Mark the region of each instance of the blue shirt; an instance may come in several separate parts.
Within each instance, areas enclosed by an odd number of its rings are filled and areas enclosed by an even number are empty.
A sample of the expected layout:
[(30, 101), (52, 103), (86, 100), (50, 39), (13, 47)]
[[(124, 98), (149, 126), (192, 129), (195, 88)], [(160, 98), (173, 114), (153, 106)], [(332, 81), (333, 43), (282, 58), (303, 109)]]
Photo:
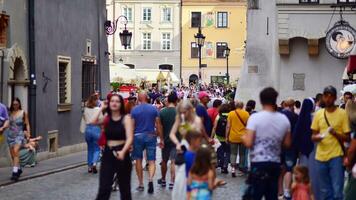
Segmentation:
[(204, 127), (206, 132), (209, 137), (211, 136), (212, 128), (212, 123), (210, 118), (206, 109), (203, 105), (199, 104), (196, 107), (196, 114), (203, 119), (203, 121)]
[(184, 154), (185, 163), (186, 167), (186, 176), (188, 177), (190, 170), (193, 165), (194, 161), (195, 161), (196, 153), (188, 150), (188, 152), (187, 150)]
[(137, 106), (131, 111), (131, 115), (132, 117), (135, 121), (135, 131), (134, 129), (135, 134), (142, 133), (151, 133), (155, 132), (155, 122), (157, 117), (159, 117), (159, 114), (156, 108), (150, 104), (142, 104)]
[(8, 114), (7, 107), (1, 103), (0, 104), (0, 127), (2, 127), (5, 122), (5, 121), (9, 120), (9, 116)]

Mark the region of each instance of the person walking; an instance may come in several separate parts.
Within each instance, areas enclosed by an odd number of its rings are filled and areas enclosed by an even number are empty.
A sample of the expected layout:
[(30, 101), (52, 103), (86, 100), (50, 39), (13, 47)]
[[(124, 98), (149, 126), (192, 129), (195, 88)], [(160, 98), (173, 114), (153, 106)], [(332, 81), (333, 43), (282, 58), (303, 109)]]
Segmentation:
[(143, 180), (143, 169), (142, 165), (143, 153), (145, 149), (149, 166), (149, 174), (148, 193), (151, 194), (154, 192), (153, 178), (155, 173), (156, 167), (155, 163), (156, 157), (157, 135), (160, 139), (160, 147), (163, 148), (164, 146), (164, 141), (162, 133), (162, 129), (158, 111), (154, 106), (148, 103), (148, 97), (145, 91), (138, 94), (138, 100), (140, 104), (134, 108), (131, 112), (131, 116), (133, 120), (134, 128), (134, 143), (133, 148), (132, 157), (136, 162), (136, 171), (139, 183), (137, 190), (140, 191), (144, 191)]
[(244, 145), (250, 149), (251, 170), (247, 182), (249, 186), (244, 195), (244, 198), (248, 198), (256, 200), (261, 200), (263, 197), (267, 200), (274, 200), (278, 199), (278, 179), (280, 172), (281, 159), (280, 158), (282, 145), (287, 148), (291, 146), (291, 141), (290, 124), (287, 117), (277, 111), (277, 106), (276, 104), (278, 93), (274, 88), (269, 87), (262, 90), (260, 94), (260, 100), (263, 110), (251, 116), (246, 127), (247, 131), (242, 140)]
[[(282, 161), (282, 171), (279, 182), (279, 194), (287, 200), (290, 200), (292, 196), (291, 192), (292, 182), (292, 175), (293, 169), (297, 163), (298, 154), (294, 145), (292, 145), (292, 147), (288, 149), (282, 148), (282, 153), (281, 157)], [(299, 116), (295, 113), (294, 109), (295, 105), (295, 101), (292, 99), (288, 99), (286, 100), (285, 101), (285, 106), (281, 113), (285, 115), (288, 119), (290, 123), (291, 127), (292, 139), (292, 144), (294, 144), (293, 138), (293, 131), (297, 122)]]
[[(160, 114), (160, 118), (162, 126), (164, 141), (164, 147), (162, 150), (162, 155), (161, 170), (162, 178), (158, 180), (158, 182), (162, 187), (166, 187), (166, 182), (167, 166), (169, 159), (170, 161), (170, 169), (171, 179), (169, 185), (169, 189), (173, 189), (175, 177), (175, 166), (176, 148), (174, 144), (171, 140), (169, 136), (172, 128), (175, 122), (176, 116), (176, 106), (178, 98), (175, 92), (171, 92), (168, 97), (168, 106), (162, 110), (161, 110)], [(177, 131), (176, 134), (178, 133)]]
[(0, 152), (6, 151), (5, 150), (6, 146), (1, 144), (4, 142), (6, 135), (7, 134), (4, 134), (6, 130), (9, 126), (9, 117), (7, 108), (4, 104), (0, 103)]
[(335, 104), (337, 97), (337, 91), (333, 86), (329, 86), (324, 89), (323, 96), (323, 101), (325, 108), (320, 110), (316, 113), (311, 126), (313, 133), (312, 137), (313, 141), (318, 142), (317, 145), (316, 155), (317, 165), (320, 181), (320, 187), (321, 199), (332, 199), (339, 200), (343, 199), (344, 173), (343, 161), (344, 149), (343, 143), (350, 140), (350, 131), (349, 120), (345, 110), (338, 108)]
[(213, 103), (213, 107), (207, 109), (208, 116), (209, 116), (212, 123), (214, 123), (216, 118), (219, 114), (219, 109), (222, 104), (222, 100), (218, 99), (215, 99)]
[(228, 165), (230, 161), (230, 147), (226, 140), (226, 128), (228, 119), (228, 115), (231, 110), (229, 104), (223, 104), (219, 109), (219, 114), (216, 118), (215, 123), (214, 121), (213, 133), (212, 137), (215, 137), (221, 144), (221, 145), (217, 150), (217, 156), (218, 164), (217, 166), (221, 168), (221, 172), (224, 174), (228, 174)]
[(101, 129), (100, 125), (102, 124), (103, 120), (103, 114), (101, 113), (96, 123), (94, 124), (92, 123), (96, 113), (97, 113), (101, 110), (98, 106), (97, 108), (97, 103), (98, 99), (96, 94), (94, 94), (89, 97), (86, 103), (82, 117), (81, 125), (85, 127), (82, 127), (82, 133), (84, 129), (85, 138), (87, 145), (87, 157), (88, 173), (91, 173), (96, 174), (97, 172), (97, 164), (99, 161), (100, 153), (100, 149), (98, 144), (99, 136), (100, 138)]
[(15, 98), (12, 102), (10, 108), (10, 124), (9, 129), (6, 130), (7, 142), (9, 146), (11, 156), (13, 163), (13, 168), (11, 180), (17, 181), (22, 173), (22, 170), (20, 164), (19, 154), (21, 147), (25, 144), (25, 140), (30, 138), (31, 135), (30, 130), (30, 126), (27, 113), (22, 109), (21, 103), (19, 99)]
[[(243, 109), (244, 105), (242, 102), (238, 101), (236, 103), (236, 109), (230, 112), (228, 115), (226, 130), (226, 140), (230, 145), (230, 153), (231, 171), (232, 177), (242, 176), (244, 172), (247, 172), (247, 167), (245, 164), (246, 149), (242, 142), (242, 138), (246, 132), (246, 125), (249, 118), (249, 113)], [(237, 154), (239, 154), (239, 170), (236, 175), (237, 166), (236, 162), (237, 158)]]
[(100, 170), (99, 189), (96, 200), (108, 200), (110, 197), (115, 174), (117, 174), (117, 178), (119, 185), (121, 199), (130, 200), (132, 199), (131, 194), (131, 179), (132, 163), (129, 154), (129, 150), (133, 142), (133, 127), (131, 118), (125, 114), (124, 100), (119, 94), (111, 94), (108, 99), (108, 106), (104, 102), (101, 107), (93, 117), (92, 124), (97, 124), (103, 111), (107, 111), (107, 115), (104, 120), (102, 134), (104, 146), (103, 151), (103, 155)]

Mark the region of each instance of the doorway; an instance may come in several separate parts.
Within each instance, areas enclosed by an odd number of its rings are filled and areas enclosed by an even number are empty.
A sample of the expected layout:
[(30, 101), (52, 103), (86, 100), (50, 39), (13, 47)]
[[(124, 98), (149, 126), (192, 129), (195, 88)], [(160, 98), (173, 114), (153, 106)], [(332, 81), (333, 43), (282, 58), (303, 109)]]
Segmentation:
[(29, 84), (28, 75), (25, 68), (24, 61), (20, 58), (22, 57), (17, 57), (14, 62), (13, 68), (10, 68), (9, 74), (8, 87), (8, 99), (9, 105), (16, 98), (20, 99), (22, 105), (22, 109), (28, 112), (28, 88)]

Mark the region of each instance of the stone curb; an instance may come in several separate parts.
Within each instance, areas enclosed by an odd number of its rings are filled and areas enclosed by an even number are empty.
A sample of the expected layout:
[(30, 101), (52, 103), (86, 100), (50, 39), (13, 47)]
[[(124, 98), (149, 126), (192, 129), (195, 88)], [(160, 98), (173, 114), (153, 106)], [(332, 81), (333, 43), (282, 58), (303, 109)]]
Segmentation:
[(88, 165), (87, 164), (86, 162), (82, 162), (78, 163), (70, 165), (60, 168), (50, 170), (42, 172), (36, 173), (35, 174), (22, 177), (16, 182), (15, 182), (11, 180), (10, 179), (3, 182), (0, 182), (0, 188), (6, 186), (12, 185), (18, 183), (32, 179), (33, 179), (49, 175), (65, 171), (77, 168), (84, 166)]

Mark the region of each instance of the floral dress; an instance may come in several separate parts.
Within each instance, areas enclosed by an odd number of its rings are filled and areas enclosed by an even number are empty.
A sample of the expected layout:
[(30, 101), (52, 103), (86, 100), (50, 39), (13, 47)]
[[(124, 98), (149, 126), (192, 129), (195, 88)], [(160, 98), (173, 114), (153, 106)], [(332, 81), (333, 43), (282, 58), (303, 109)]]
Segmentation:
[(10, 116), (10, 127), (6, 130), (7, 142), (10, 147), (14, 146), (14, 145), (18, 144), (22, 145), (25, 141), (24, 128), (25, 123), (24, 122), (24, 111), (20, 111), (22, 112), (17, 116)]
[(211, 200), (212, 198), (212, 194), (210, 190), (209, 189), (208, 181), (207, 180), (201, 181), (203, 180), (193, 180), (190, 186), (190, 200)]

